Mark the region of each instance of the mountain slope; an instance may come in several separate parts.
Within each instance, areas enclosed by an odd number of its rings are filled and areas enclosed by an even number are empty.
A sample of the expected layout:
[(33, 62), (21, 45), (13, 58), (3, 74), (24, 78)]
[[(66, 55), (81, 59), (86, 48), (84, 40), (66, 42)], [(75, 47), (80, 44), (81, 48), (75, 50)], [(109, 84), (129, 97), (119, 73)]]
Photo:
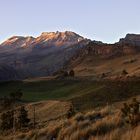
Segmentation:
[(106, 44), (101, 42), (93, 41), (88, 44), (88, 45), (81, 49), (79, 51), (71, 61), (68, 66), (68, 70), (70, 68), (74, 68), (77, 76), (90, 76), (101, 77), (102, 74), (106, 75), (108, 77), (117, 76), (121, 76), (122, 71), (125, 70), (127, 71), (129, 76), (136, 75), (140, 75), (140, 49), (140, 35), (128, 34), (127, 34), (125, 38), (121, 39), (120, 40), (120, 41), (114, 44)]

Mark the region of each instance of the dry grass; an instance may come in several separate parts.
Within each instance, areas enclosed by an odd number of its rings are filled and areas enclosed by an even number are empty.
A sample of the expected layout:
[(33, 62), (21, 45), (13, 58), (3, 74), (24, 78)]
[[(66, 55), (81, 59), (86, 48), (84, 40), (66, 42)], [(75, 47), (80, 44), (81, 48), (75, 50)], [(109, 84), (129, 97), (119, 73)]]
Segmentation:
[(131, 130), (130, 130), (125, 134), (122, 136), (122, 140), (124, 139), (125, 140), (140, 140), (140, 126), (139, 126), (135, 128)]
[(122, 118), (119, 111), (113, 110), (111, 112), (109, 108), (105, 108), (99, 111), (92, 111), (85, 113), (79, 113), (70, 119), (61, 121), (60, 120), (56, 123), (54, 122), (53, 124), (51, 123), (47, 125), (47, 127), (40, 129), (34, 130), (27, 133), (19, 134), (16, 136), (15, 140), (31, 140), (35, 139), (40, 140), (51, 140), (55, 137), (55, 140), (139, 140), (140, 136), (140, 126), (134, 129), (124, 125), (123, 122)]
[(55, 120), (64, 116), (65, 116), (65, 115), (67, 112), (69, 108), (70, 104), (69, 102), (57, 101), (53, 100), (55, 101), (51, 100), (53, 101), (49, 100), (51, 101), (43, 101), (35, 103), (27, 104), (28, 114), (29, 112), (29, 117), (32, 121), (33, 119), (33, 115), (34, 117), (33, 111), (35, 106), (35, 111), (36, 123), (41, 126), (45, 126), (47, 122), (48, 123), (51, 120)]
[[(72, 64), (70, 65), (74, 66), (74, 68), (76, 75), (81, 76), (93, 76), (102, 75), (100, 74), (104, 73), (108, 76), (120, 75), (122, 70), (125, 69), (128, 71), (129, 75), (140, 75), (140, 68), (139, 70), (140, 61), (139, 56), (140, 58), (140, 54), (136, 54), (138, 55), (130, 55), (119, 57), (112, 59), (102, 59), (96, 56), (90, 55), (87, 56), (81, 61), (80, 57), (79, 60), (72, 62)], [(79, 61), (79, 63), (76, 62)], [(89, 61), (90, 60), (92, 61)]]

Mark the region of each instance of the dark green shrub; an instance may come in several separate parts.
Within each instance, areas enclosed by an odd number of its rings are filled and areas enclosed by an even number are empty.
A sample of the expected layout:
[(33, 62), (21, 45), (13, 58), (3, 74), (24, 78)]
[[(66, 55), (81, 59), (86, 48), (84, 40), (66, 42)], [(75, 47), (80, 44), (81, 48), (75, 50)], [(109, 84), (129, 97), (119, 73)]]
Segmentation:
[(73, 105), (71, 104), (69, 109), (66, 114), (66, 116), (68, 119), (72, 117), (75, 113), (75, 111)]
[(122, 108), (121, 109), (122, 114), (126, 122), (127, 123), (134, 127), (135, 126), (137, 126), (140, 121), (140, 105), (139, 100), (138, 102), (136, 98), (133, 98), (131, 102), (132, 103), (126, 104), (128, 103), (124, 103)]
[(69, 76), (74, 77), (75, 75), (75, 74), (74, 70), (70, 70), (69, 75)]
[(17, 100), (21, 100), (21, 99), (23, 95), (22, 91), (19, 89), (17, 91), (13, 92), (10, 93), (10, 98), (15, 101)]
[(14, 111), (10, 111), (3, 113), (1, 116), (1, 129), (4, 130), (12, 129), (13, 128), (14, 116)]
[(124, 76), (128, 74), (128, 72), (124, 69), (122, 72), (123, 77)]

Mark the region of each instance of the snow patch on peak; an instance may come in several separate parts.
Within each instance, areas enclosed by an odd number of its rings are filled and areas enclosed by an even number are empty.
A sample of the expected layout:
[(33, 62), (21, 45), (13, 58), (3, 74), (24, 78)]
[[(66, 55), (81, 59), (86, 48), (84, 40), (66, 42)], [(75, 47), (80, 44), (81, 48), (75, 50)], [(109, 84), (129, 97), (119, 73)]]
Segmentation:
[(10, 38), (5, 42), (7, 42), (12, 43), (18, 40), (19, 39), (23, 38), (24, 37), (15, 36)]

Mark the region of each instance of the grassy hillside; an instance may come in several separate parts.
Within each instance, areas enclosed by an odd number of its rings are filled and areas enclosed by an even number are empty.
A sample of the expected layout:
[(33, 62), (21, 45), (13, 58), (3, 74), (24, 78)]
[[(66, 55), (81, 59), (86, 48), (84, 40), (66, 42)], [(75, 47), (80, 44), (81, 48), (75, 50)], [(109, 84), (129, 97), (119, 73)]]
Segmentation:
[(103, 73), (105, 73), (108, 77), (115, 76), (119, 76), (124, 68), (128, 73), (128, 75), (133, 76), (131, 75), (136, 75), (140, 76), (140, 59), (140, 54), (134, 54), (136, 55), (131, 55), (123, 56), (115, 58), (104, 58), (102, 59), (101, 57), (92, 55), (87, 55), (83, 57), (80, 57), (73, 61), (69, 67), (73, 67), (76, 73), (76, 75), (81, 76), (99, 76)]

